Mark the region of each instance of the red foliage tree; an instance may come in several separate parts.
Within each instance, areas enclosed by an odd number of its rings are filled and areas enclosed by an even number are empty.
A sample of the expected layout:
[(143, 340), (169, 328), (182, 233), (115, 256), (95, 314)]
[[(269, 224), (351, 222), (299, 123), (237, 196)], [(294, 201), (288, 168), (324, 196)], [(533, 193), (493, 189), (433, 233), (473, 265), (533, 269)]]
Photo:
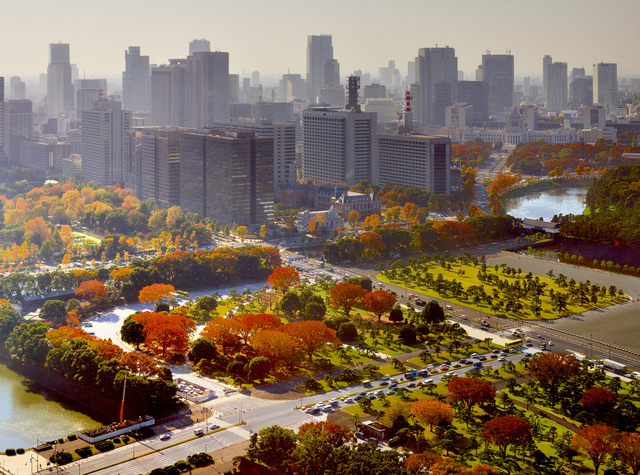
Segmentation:
[(263, 356), (269, 359), (274, 368), (286, 364), (292, 365), (296, 350), (295, 340), (288, 334), (277, 330), (265, 330), (252, 337), (252, 345), (254, 349), (259, 356)]
[(222, 348), (222, 352), (226, 355), (228, 347), (236, 345), (238, 342), (238, 337), (240, 329), (240, 325), (237, 321), (232, 319), (215, 318), (206, 324), (201, 334), (202, 337), (209, 338)]
[(553, 402), (557, 399), (557, 394), (560, 384), (578, 375), (581, 367), (580, 362), (572, 355), (568, 355), (565, 353), (538, 353), (529, 363), (531, 373), (549, 393)]
[(106, 287), (100, 282), (96, 280), (89, 280), (81, 283), (75, 293), (75, 295), (91, 303), (96, 306), (102, 305), (108, 298), (108, 293)]
[(326, 345), (331, 345), (336, 346), (340, 345), (340, 340), (337, 338), (335, 330), (328, 328), (323, 322), (309, 320), (297, 323), (285, 325), (280, 329), (291, 336), (294, 340), (298, 349), (303, 352), (308, 356), (310, 362), (312, 362), (313, 353)]
[(298, 429), (298, 437), (301, 441), (308, 434), (312, 437), (321, 439), (328, 442), (336, 447), (340, 446), (345, 443), (351, 442), (355, 442), (355, 438), (348, 426), (328, 421), (319, 421), (315, 422), (309, 422), (301, 425)]
[(375, 314), (380, 322), (383, 314), (391, 311), (394, 307), (397, 301), (395, 295), (389, 292), (382, 290), (376, 290), (367, 293), (364, 299), (364, 309)]
[(495, 399), (496, 389), (488, 382), (473, 378), (459, 377), (454, 377), (446, 386), (451, 393), (451, 397), (454, 402), (462, 402), (469, 410), (477, 404), (493, 402)]
[(277, 329), (282, 323), (280, 319), (274, 315), (265, 313), (260, 313), (258, 314), (236, 314), (233, 318), (238, 324), (237, 332), (246, 344), (248, 344), (250, 336), (258, 333), (263, 330), (270, 329)]
[(488, 442), (498, 446), (502, 451), (504, 459), (506, 455), (507, 450), (510, 445), (525, 446), (532, 441), (531, 425), (519, 417), (511, 415), (507, 415), (492, 419), (484, 424), (484, 430), (482, 437)]
[(428, 400), (424, 401), (418, 401), (411, 404), (411, 413), (415, 421), (424, 426), (424, 425), (429, 424), (431, 432), (433, 430), (433, 425), (437, 426), (442, 423), (451, 423), (455, 416), (455, 411), (449, 404), (436, 400)]
[(331, 289), (330, 296), (330, 301), (332, 306), (337, 309), (341, 309), (348, 318), (351, 310), (356, 304), (361, 304), (367, 293), (368, 292), (359, 285), (345, 282), (338, 284)]
[(300, 276), (296, 269), (292, 267), (277, 267), (267, 279), (267, 283), (272, 287), (282, 293), (284, 293), (290, 288), (300, 284)]
[(167, 284), (154, 284), (144, 287), (139, 293), (139, 301), (152, 303), (154, 307), (166, 299), (175, 294), (175, 289), (173, 285)]
[(640, 434), (633, 432), (622, 432), (619, 436), (614, 439), (614, 452), (629, 468), (633, 475), (637, 475), (640, 471)]
[(192, 319), (179, 315), (167, 315), (162, 313), (150, 312), (141, 312), (131, 317), (137, 322), (143, 325), (143, 331), (146, 336), (146, 344), (153, 353), (161, 355), (165, 357), (170, 348), (176, 354), (184, 352), (188, 347), (189, 336), (195, 331), (195, 324)]
[(604, 411), (615, 406), (617, 399), (617, 394), (602, 387), (594, 386), (583, 394), (581, 401), (584, 406), (592, 410), (597, 421), (602, 413)]
[(50, 330), (46, 335), (46, 337), (49, 341), (52, 347), (59, 348), (64, 343), (70, 341), (74, 338), (81, 338), (87, 340), (95, 340), (96, 338), (88, 334), (84, 329), (67, 326), (62, 326), (57, 329)]
[(589, 457), (594, 465), (595, 475), (597, 475), (600, 466), (604, 461), (608, 453), (612, 451), (615, 433), (614, 429), (605, 425), (594, 425), (577, 430), (572, 442), (573, 447), (576, 451)]

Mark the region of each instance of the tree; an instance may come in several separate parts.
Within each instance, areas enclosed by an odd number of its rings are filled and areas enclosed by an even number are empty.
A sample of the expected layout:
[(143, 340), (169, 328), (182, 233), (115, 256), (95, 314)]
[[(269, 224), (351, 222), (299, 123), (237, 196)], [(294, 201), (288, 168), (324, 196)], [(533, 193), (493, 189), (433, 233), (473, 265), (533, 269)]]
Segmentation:
[(97, 307), (101, 306), (108, 298), (108, 293), (104, 284), (96, 280), (89, 280), (81, 283), (75, 293), (76, 296), (88, 301)]
[(151, 303), (156, 307), (160, 303), (175, 294), (175, 289), (173, 285), (167, 284), (153, 284), (145, 287), (140, 291), (138, 299), (142, 302)]
[(403, 344), (408, 345), (412, 345), (416, 343), (417, 336), (416, 331), (414, 327), (410, 325), (406, 325), (401, 328), (399, 333), (399, 337)]
[(617, 394), (602, 387), (597, 386), (593, 386), (582, 395), (581, 401), (583, 405), (591, 410), (598, 421), (603, 412), (615, 406), (617, 399)]
[(502, 449), (503, 458), (505, 458), (507, 450), (510, 445), (516, 445), (522, 447), (527, 445), (533, 440), (531, 432), (531, 425), (527, 422), (519, 417), (511, 415), (506, 415), (487, 421), (484, 425), (484, 430), (482, 437), (488, 442), (498, 446)]
[(296, 447), (297, 437), (295, 433), (291, 430), (275, 425), (260, 430), (258, 434), (251, 435), (250, 444), (246, 454), (247, 458), (261, 463), (274, 470), (278, 473), (287, 473), (289, 468), (293, 466), (293, 454)]
[(368, 311), (374, 313), (380, 321), (383, 314), (391, 311), (394, 307), (396, 303), (396, 298), (394, 294), (383, 290), (374, 290), (374, 291), (367, 293), (364, 299), (364, 308)]
[(599, 470), (600, 465), (604, 462), (607, 454), (612, 451), (615, 434), (614, 429), (604, 425), (593, 425), (578, 430), (572, 439), (572, 443), (574, 450), (589, 457), (594, 465), (595, 475), (597, 475)]
[(489, 403), (495, 400), (496, 389), (488, 382), (473, 378), (459, 377), (454, 377), (446, 386), (451, 393), (451, 397), (454, 402), (462, 402), (470, 411), (475, 404), (483, 403)]
[(633, 475), (637, 475), (640, 471), (640, 434), (633, 432), (621, 432), (619, 436), (614, 439), (614, 452), (630, 469)]
[(236, 233), (242, 242), (244, 242), (245, 239), (248, 234), (248, 228), (245, 226), (238, 226), (236, 229)]
[(59, 300), (50, 300), (45, 302), (40, 312), (40, 316), (42, 320), (50, 322), (59, 322), (59, 325), (64, 325), (67, 314), (66, 306), (65, 303)]
[(338, 328), (337, 335), (340, 340), (347, 341), (354, 341), (358, 336), (358, 332), (356, 326), (351, 322), (342, 322)]
[(174, 206), (167, 209), (166, 220), (166, 226), (170, 229), (175, 227), (183, 216), (183, 213), (180, 206)]
[(250, 381), (258, 380), (261, 381), (263, 380), (270, 374), (272, 367), (271, 363), (269, 359), (263, 356), (252, 358), (249, 364), (249, 370), (248, 377)]
[(252, 345), (258, 355), (268, 358), (271, 362), (273, 367), (276, 368), (285, 362), (291, 364), (293, 363), (293, 358), (295, 354), (296, 346), (294, 339), (286, 333), (276, 330), (264, 330), (253, 337), (252, 341)]
[(411, 404), (411, 414), (416, 422), (424, 426), (424, 425), (429, 424), (431, 432), (433, 430), (433, 425), (437, 426), (443, 423), (446, 424), (450, 424), (453, 420), (455, 416), (455, 411), (449, 404), (436, 400), (428, 400), (424, 401), (419, 401)]
[(24, 322), (24, 320), (17, 311), (10, 306), (2, 305), (0, 308), (0, 344), (3, 344), (14, 329)]
[(361, 214), (357, 211), (353, 210), (348, 213), (347, 218), (347, 222), (352, 226), (352, 230), (355, 231), (355, 229), (358, 223), (361, 219)]
[(330, 302), (333, 307), (337, 309), (341, 309), (348, 318), (351, 310), (355, 305), (362, 303), (367, 293), (361, 286), (344, 282), (338, 284), (331, 289), (330, 296)]
[(300, 277), (298, 271), (292, 267), (277, 267), (267, 279), (267, 283), (283, 294), (292, 287), (300, 285)]
[(206, 324), (200, 336), (213, 340), (216, 344), (222, 348), (222, 352), (226, 355), (229, 346), (234, 346), (238, 343), (239, 323), (232, 319), (215, 318)]
[(126, 343), (136, 345), (136, 348), (139, 349), (139, 345), (143, 343), (146, 339), (146, 335), (144, 331), (144, 325), (136, 321), (133, 316), (129, 316), (124, 321), (120, 331), (122, 340)]
[(217, 348), (215, 342), (211, 339), (202, 337), (190, 342), (191, 350), (188, 356), (191, 361), (195, 364), (199, 363), (203, 359), (208, 361), (212, 360), (218, 356)]
[(328, 421), (318, 421), (316, 422), (310, 422), (300, 425), (298, 429), (298, 438), (302, 441), (307, 435), (311, 435), (320, 439), (328, 442), (332, 447), (336, 448), (348, 442), (355, 442), (355, 437), (348, 426)]
[(313, 353), (326, 345), (339, 346), (340, 342), (336, 335), (336, 331), (327, 327), (324, 323), (316, 321), (303, 321), (303, 322), (286, 325), (282, 327), (282, 331), (290, 335), (294, 340), (298, 349), (307, 355), (310, 363), (312, 362)]
[(420, 318), (425, 324), (430, 325), (441, 323), (445, 322), (444, 310), (438, 303), (431, 300), (425, 305), (420, 314)]
[(166, 357), (168, 350), (171, 348), (174, 354), (180, 354), (185, 352), (188, 348), (189, 335), (195, 328), (195, 323), (189, 318), (179, 315), (168, 315), (161, 313), (151, 312), (144, 326), (144, 331), (146, 335), (145, 343), (154, 353), (162, 355), (163, 358)]
[(143, 377), (144, 378), (152, 378), (158, 376), (160, 368), (157, 364), (155, 360), (143, 354), (139, 354), (135, 352), (128, 352), (119, 359), (120, 364), (132, 373)]
[(396, 305), (390, 312), (389, 316), (389, 320), (394, 323), (399, 323), (403, 321), (404, 319), (403, 313), (401, 308), (400, 307)]
[(549, 393), (551, 400), (555, 402), (560, 384), (569, 380), (579, 374), (580, 370), (580, 362), (572, 355), (568, 355), (565, 353), (554, 353), (537, 353), (531, 360), (529, 364), (531, 373)]
[(261, 313), (259, 314), (237, 314), (232, 318), (238, 323), (237, 332), (246, 344), (248, 344), (250, 336), (266, 329), (275, 329), (283, 325), (279, 318), (271, 314)]
[(280, 310), (290, 319), (295, 317), (302, 309), (302, 305), (298, 294), (292, 291), (286, 291), (282, 297), (278, 305)]

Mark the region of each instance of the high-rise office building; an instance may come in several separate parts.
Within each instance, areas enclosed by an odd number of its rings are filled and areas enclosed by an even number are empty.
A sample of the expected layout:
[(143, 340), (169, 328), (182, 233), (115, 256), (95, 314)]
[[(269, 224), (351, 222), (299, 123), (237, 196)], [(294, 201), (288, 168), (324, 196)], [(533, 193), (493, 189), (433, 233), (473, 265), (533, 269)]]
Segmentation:
[(618, 100), (617, 63), (599, 63), (593, 65), (593, 85), (594, 103), (605, 106), (606, 110), (608, 116), (617, 114)]
[(457, 100), (457, 79), (458, 63), (454, 48), (448, 47), (436, 47), (434, 48), (420, 48), (416, 60), (417, 87), (414, 96), (414, 101), (418, 123), (422, 125), (445, 125), (445, 108)]
[(447, 137), (441, 137), (418, 135), (386, 134), (378, 134), (379, 178), (375, 183), (381, 186), (388, 183), (426, 189), (435, 194), (451, 194), (451, 139)]
[(308, 98), (311, 103), (315, 103), (320, 93), (322, 86), (325, 85), (325, 77), (324, 70), (326, 62), (333, 59), (332, 35), (309, 35), (307, 43), (307, 78)]
[(0, 165), (5, 165), (7, 158), (5, 150), (6, 146), (6, 142), (5, 119), (5, 108), (4, 95), (5, 91), (4, 86), (4, 77), (0, 77)]
[(189, 44), (189, 57), (195, 53), (200, 52), (211, 52), (210, 45), (210, 41), (206, 39), (193, 39)]
[(295, 99), (303, 99), (307, 97), (306, 82), (301, 76), (300, 74), (284, 74), (280, 82), (280, 94), (281, 100), (287, 102), (292, 101)]
[(538, 121), (538, 108), (532, 105), (522, 105), (517, 108), (522, 118), (522, 124), (523, 128), (532, 131), (537, 129)]
[(363, 98), (366, 102), (366, 99), (383, 98), (387, 98), (386, 90), (386, 86), (376, 83), (364, 86), (363, 91)]
[[(20, 162), (20, 141), (25, 140), (29, 141), (33, 139), (33, 106), (30, 100), (22, 99), (24, 100), (10, 100), (3, 105), (7, 110), (5, 117), (6, 139), (5, 148), (5, 152), (9, 159), (9, 166), (17, 166)], [(0, 117), (0, 124), (2, 119)]]
[(407, 85), (411, 85), (411, 84), (415, 83), (416, 79), (415, 61), (409, 61), (407, 64)]
[(125, 188), (132, 190), (134, 196), (138, 197), (142, 196), (141, 188), (142, 176), (141, 168), (142, 142), (142, 133), (139, 128), (133, 128), (124, 134), (123, 160), (123, 171)]
[(102, 101), (94, 101), (92, 109), (82, 111), (82, 178), (86, 181), (96, 181), (104, 186), (115, 183), (122, 183), (124, 178), (124, 165), (123, 161), (124, 149), (124, 135), (131, 129), (132, 121), (132, 112), (127, 110), (122, 110), (119, 102)]
[(487, 121), (489, 116), (488, 84), (483, 81), (460, 81), (458, 84), (458, 101), (473, 106), (473, 118), (474, 122)]
[(528, 100), (530, 96), (531, 79), (530, 76), (528, 76), (523, 78), (523, 93), (525, 97), (526, 100)]
[(607, 114), (605, 106), (597, 105), (593, 105), (585, 108), (582, 115), (584, 128), (588, 129), (591, 128), (598, 128), (602, 129), (606, 127), (606, 118)]
[(240, 78), (239, 74), (229, 74), (229, 102), (232, 103), (232, 102), (236, 103), (240, 101)]
[(187, 65), (190, 82), (190, 128), (200, 128), (206, 126), (213, 120), (226, 120), (229, 116), (229, 52), (197, 52), (187, 58)]
[(252, 86), (256, 86), (259, 84), (261, 84), (260, 77), (260, 72), (258, 71), (253, 71), (251, 75), (251, 84)]
[(272, 222), (274, 210), (273, 161), (273, 138), (256, 137), (254, 133), (246, 132), (212, 131), (208, 134), (190, 133), (182, 133), (180, 150), (181, 208), (186, 212), (192, 212), (225, 224), (251, 226), (255, 226)]
[(15, 76), (10, 78), (10, 93), (11, 99), (18, 100), (25, 99), (26, 95), (26, 83), (19, 78), (21, 77)]
[(72, 79), (69, 44), (57, 43), (59, 44), (50, 44), (49, 64), (47, 70), (47, 96), (48, 118), (55, 118), (61, 113), (74, 110), (74, 89)]
[(140, 46), (130, 46), (125, 53), (125, 70), (123, 73), (123, 85), (122, 96), (124, 108), (133, 111), (150, 111), (151, 103), (151, 81), (149, 56), (140, 55)]
[(187, 127), (189, 118), (188, 112), (190, 87), (188, 79), (186, 59), (171, 59), (169, 65), (164, 65), (152, 69), (151, 84), (151, 124), (157, 126), (168, 126)]
[(451, 106), (447, 106), (445, 110), (445, 127), (468, 127), (472, 126), (474, 118), (473, 115), (473, 106), (465, 103), (456, 103)]
[(377, 163), (376, 140), (377, 117), (375, 113), (348, 111), (326, 108), (309, 108), (303, 112), (303, 125), (304, 151), (302, 165), (303, 180), (315, 179), (318, 184), (329, 183), (345, 183), (352, 186), (363, 180), (369, 180), (375, 183), (377, 179)]
[(559, 111), (564, 110), (567, 105), (568, 99), (568, 86), (567, 63), (561, 62), (554, 62), (547, 65), (547, 109), (554, 111)]
[(43, 172), (50, 171), (61, 171), (64, 159), (68, 157), (68, 144), (60, 142), (55, 135), (42, 135), (32, 140), (20, 140), (20, 166), (26, 168), (38, 170)]
[(573, 77), (570, 84), (569, 104), (573, 105), (592, 105), (594, 101), (593, 98), (593, 76)]
[(274, 121), (269, 119), (257, 118), (256, 119), (246, 118), (240, 119), (236, 118), (228, 121), (214, 121), (210, 124), (212, 129), (232, 131), (249, 132), (255, 133), (256, 137), (265, 137), (273, 139), (273, 153), (274, 161), (273, 172), (274, 190), (286, 184), (291, 184), (296, 182), (296, 169), (295, 165), (296, 155), (296, 133), (294, 124)]
[(500, 54), (496, 55), (488, 54), (482, 55), (483, 75), (483, 81), (488, 84), (489, 102), (489, 114), (502, 112), (506, 109), (513, 110), (514, 102), (514, 57), (510, 54)]
[(162, 65), (151, 70), (151, 124), (155, 126), (165, 127), (171, 124), (171, 68), (167, 65)]
[(545, 55), (543, 58), (543, 88), (542, 93), (545, 98), (548, 98), (548, 84), (549, 80), (548, 75), (548, 66), (553, 63), (552, 57), (549, 55)]
[(158, 205), (164, 208), (180, 205), (180, 144), (181, 132), (177, 130), (152, 127), (143, 127), (135, 130), (141, 132), (140, 147), (140, 174), (141, 178), (139, 199), (144, 200), (151, 199)]

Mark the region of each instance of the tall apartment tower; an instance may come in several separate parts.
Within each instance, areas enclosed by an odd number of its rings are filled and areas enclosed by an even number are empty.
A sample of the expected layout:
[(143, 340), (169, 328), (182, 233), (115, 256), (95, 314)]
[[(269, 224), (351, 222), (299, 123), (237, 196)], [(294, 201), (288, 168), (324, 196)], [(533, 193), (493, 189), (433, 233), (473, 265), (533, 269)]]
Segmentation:
[(50, 44), (49, 64), (47, 70), (47, 96), (48, 118), (56, 118), (61, 113), (74, 110), (74, 89), (72, 79), (72, 73), (70, 61), (70, 53), (69, 44), (59, 43), (57, 44)]
[(123, 90), (122, 95), (124, 108), (134, 111), (149, 111), (151, 106), (151, 80), (149, 60), (149, 56), (141, 56), (139, 46), (130, 46), (125, 53), (125, 70), (123, 73)]
[(604, 106), (608, 115), (616, 115), (618, 104), (617, 63), (599, 63), (593, 65), (593, 83), (594, 103)]
[(309, 35), (307, 43), (307, 80), (308, 98), (311, 103), (315, 103), (320, 93), (321, 88), (326, 83), (324, 82), (325, 76), (324, 71), (326, 62), (333, 59), (332, 35)]
[(180, 155), (180, 170), (181, 190), (180, 205), (184, 212), (192, 212), (219, 222), (231, 225), (255, 226), (272, 222), (274, 209), (273, 162), (273, 139), (264, 137), (256, 137), (254, 133), (245, 132), (212, 131), (208, 134), (192, 133), (183, 133), (181, 138)]
[(206, 39), (193, 39), (189, 44), (189, 56), (191, 56), (195, 53), (202, 52), (211, 52), (210, 45), (210, 41)]
[(543, 97), (547, 98), (548, 96), (548, 81), (549, 83), (548, 74), (548, 66), (553, 63), (552, 57), (549, 55), (545, 55), (543, 58), (543, 92), (542, 90)]
[(82, 180), (87, 181), (97, 181), (102, 186), (117, 183), (122, 183), (124, 179), (124, 136), (131, 129), (132, 121), (132, 111), (121, 110), (121, 103), (101, 100), (94, 102), (92, 109), (82, 111)]
[(229, 116), (229, 52), (197, 52), (187, 58), (187, 73), (189, 78), (190, 100), (190, 121), (189, 126), (193, 128), (199, 128), (207, 126), (212, 120), (226, 120)]
[(445, 125), (445, 108), (457, 101), (458, 61), (455, 55), (455, 49), (450, 47), (436, 47), (434, 48), (420, 48), (416, 58), (417, 102), (415, 100), (418, 123), (422, 125)]
[(567, 106), (568, 100), (568, 86), (567, 63), (561, 62), (555, 62), (547, 65), (547, 109), (555, 111), (561, 111)]
[(447, 137), (426, 136), (422, 135), (380, 134), (378, 138), (379, 170), (379, 178), (375, 183), (381, 186), (388, 183), (427, 189), (432, 193), (447, 194), (451, 193), (451, 139)]
[(483, 81), (488, 84), (489, 114), (502, 112), (506, 109), (512, 110), (514, 106), (514, 57), (510, 54), (498, 55), (486, 54), (482, 56), (483, 74)]
[(303, 113), (303, 131), (304, 151), (302, 165), (303, 180), (315, 179), (317, 184), (330, 183), (345, 183), (352, 186), (363, 180), (377, 181), (377, 161), (376, 140), (377, 114), (370, 112), (345, 111), (336, 109), (318, 107), (306, 109)]

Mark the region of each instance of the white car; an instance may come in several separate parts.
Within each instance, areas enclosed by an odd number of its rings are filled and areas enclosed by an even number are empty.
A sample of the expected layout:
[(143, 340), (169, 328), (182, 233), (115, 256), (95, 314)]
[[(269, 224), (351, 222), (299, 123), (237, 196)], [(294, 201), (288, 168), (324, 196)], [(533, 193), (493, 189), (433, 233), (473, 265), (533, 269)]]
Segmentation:
[(159, 439), (163, 441), (168, 440), (171, 438), (171, 434), (169, 433), (164, 433), (160, 435)]
[(554, 346), (554, 343), (552, 341), (548, 341), (547, 344), (549, 346)]

